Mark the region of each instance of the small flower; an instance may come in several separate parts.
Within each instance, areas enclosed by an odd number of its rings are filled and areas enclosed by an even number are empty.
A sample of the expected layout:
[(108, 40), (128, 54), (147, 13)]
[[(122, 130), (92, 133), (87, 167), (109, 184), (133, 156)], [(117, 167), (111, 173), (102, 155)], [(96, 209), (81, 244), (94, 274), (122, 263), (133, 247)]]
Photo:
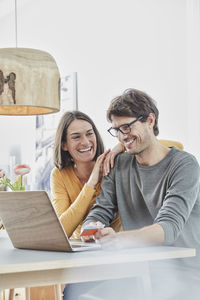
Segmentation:
[(0, 170), (0, 178), (4, 177), (5, 175), (5, 171), (1, 169)]
[(14, 173), (17, 175), (19, 175), (15, 182), (12, 184), (10, 179), (6, 178), (5, 175), (5, 171), (0, 169), (0, 185), (5, 186), (3, 187), (8, 187), (12, 190), (14, 191), (21, 190), (25, 190), (25, 185), (23, 185), (23, 180), (22, 182), (23, 175), (28, 174), (30, 171), (31, 170), (29, 166), (25, 164), (21, 165), (16, 165), (14, 169)]
[(16, 165), (14, 169), (14, 173), (17, 175), (23, 176), (24, 175), (29, 173), (31, 169), (30, 168), (29, 166), (25, 164), (20, 164), (22, 165)]

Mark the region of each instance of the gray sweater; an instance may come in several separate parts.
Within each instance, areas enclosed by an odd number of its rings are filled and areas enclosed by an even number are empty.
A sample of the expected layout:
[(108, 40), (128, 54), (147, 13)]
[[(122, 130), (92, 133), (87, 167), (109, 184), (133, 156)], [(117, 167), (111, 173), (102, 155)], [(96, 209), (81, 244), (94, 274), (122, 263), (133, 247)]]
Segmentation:
[(125, 153), (119, 155), (115, 160), (115, 165), (108, 176), (105, 177), (101, 187), (101, 192), (97, 198), (96, 202), (86, 219), (83, 226), (92, 221), (100, 221), (108, 226), (113, 219), (117, 211), (119, 211), (123, 228), (125, 230), (137, 229), (155, 223), (159, 224), (163, 227), (165, 235), (165, 245), (170, 245), (184, 247), (192, 247), (197, 249), (197, 259), (185, 259), (190, 266), (195, 265), (200, 261), (200, 196), (199, 182), (200, 169), (197, 161), (194, 156), (184, 151), (181, 151), (174, 147), (172, 148), (165, 158), (155, 165), (151, 166), (142, 166), (137, 163), (135, 156)]

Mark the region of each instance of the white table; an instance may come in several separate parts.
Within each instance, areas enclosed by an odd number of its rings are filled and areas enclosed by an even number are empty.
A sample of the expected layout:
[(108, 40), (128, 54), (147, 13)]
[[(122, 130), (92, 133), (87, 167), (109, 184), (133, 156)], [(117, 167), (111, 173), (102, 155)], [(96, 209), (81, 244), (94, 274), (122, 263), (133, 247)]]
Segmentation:
[(151, 289), (151, 282), (149, 274), (148, 262), (152, 261), (188, 257), (195, 256), (195, 249), (189, 248), (165, 247), (164, 246), (132, 249), (119, 251), (104, 251), (100, 250), (71, 253), (44, 251), (39, 251), (14, 249), (8, 237), (1, 230), (0, 235), (0, 290), (12, 288), (39, 286), (63, 283), (71, 283), (92, 281), (119, 278), (132, 277), (139, 277), (142, 279), (144, 294), (144, 299), (150, 299)]

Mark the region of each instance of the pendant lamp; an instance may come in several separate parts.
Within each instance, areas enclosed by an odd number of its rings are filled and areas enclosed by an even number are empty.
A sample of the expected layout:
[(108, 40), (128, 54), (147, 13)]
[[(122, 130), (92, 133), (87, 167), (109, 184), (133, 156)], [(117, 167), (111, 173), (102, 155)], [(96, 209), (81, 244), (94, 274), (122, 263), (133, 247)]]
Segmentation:
[[(0, 49), (0, 115), (37, 115), (54, 113), (60, 111), (60, 76), (58, 68), (54, 59), (49, 53), (39, 50), (27, 48), (19, 48), (4, 48)], [(17, 17), (17, 12), (14, 16)]]
[(38, 50), (25, 48), (7, 48), (3, 49), (0, 49), (0, 115), (37, 115), (51, 113), (59, 111), (60, 107), (60, 75), (55, 61), (51, 55), (46, 52)]

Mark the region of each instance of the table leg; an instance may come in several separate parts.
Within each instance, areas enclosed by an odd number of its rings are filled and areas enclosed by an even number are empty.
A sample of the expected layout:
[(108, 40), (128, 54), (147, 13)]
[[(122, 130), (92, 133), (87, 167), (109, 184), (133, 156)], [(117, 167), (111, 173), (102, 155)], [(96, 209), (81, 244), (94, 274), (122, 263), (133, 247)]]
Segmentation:
[(151, 278), (150, 275), (149, 266), (148, 262), (147, 262), (143, 264), (143, 270), (141, 278), (143, 287), (143, 291), (144, 299), (147, 300), (151, 300), (153, 299), (152, 292)]
[(5, 300), (5, 290), (0, 290), (0, 300)]
[(25, 290), (25, 298), (26, 300), (30, 300), (31, 299), (30, 294), (30, 287), (26, 287)]
[(54, 285), (55, 300), (62, 300), (63, 299), (62, 294), (61, 288), (61, 284), (56, 284), (58, 285)]
[(14, 288), (13, 288), (9, 290), (9, 300), (14, 300)]

